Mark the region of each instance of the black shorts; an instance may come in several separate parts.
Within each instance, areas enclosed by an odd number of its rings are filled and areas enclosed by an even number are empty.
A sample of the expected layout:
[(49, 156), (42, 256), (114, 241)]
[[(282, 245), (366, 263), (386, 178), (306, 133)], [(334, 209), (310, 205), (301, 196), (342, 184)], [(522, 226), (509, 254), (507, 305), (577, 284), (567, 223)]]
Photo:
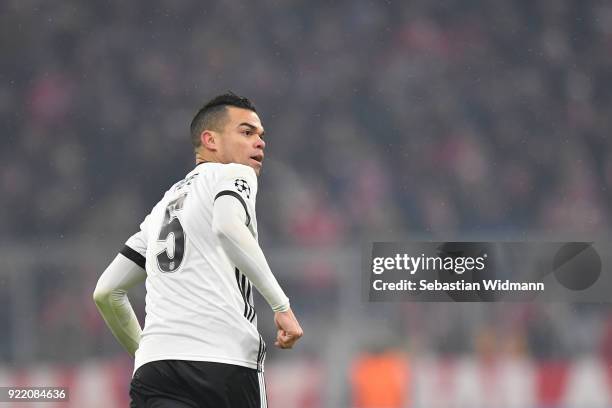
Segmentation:
[(173, 360), (161, 360), (145, 364), (137, 369), (130, 385), (131, 408), (267, 408), (267, 403), (263, 373), (251, 368), (228, 364), (209, 362)]

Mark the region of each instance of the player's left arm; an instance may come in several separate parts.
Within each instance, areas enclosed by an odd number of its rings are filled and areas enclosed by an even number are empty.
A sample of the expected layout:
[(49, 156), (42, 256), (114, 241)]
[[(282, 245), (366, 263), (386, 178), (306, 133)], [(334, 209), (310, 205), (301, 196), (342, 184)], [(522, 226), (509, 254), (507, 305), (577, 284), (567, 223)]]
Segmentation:
[(146, 269), (147, 229), (149, 216), (148, 215), (140, 225), (140, 230), (129, 238), (120, 252), (106, 269), (99, 279), (93, 295), (94, 300), (98, 309), (110, 330), (119, 342), (130, 354), (134, 355), (139, 346), (142, 330), (137, 318), (127, 296), (127, 291), (134, 286), (146, 280)]
[(127, 296), (127, 291), (134, 286), (144, 281), (146, 277), (146, 270), (122, 253), (128, 253), (131, 248), (126, 246), (116, 257), (106, 269), (99, 279), (93, 294), (93, 298), (98, 309), (110, 330), (118, 341), (131, 355), (135, 354), (139, 344), (142, 330), (137, 318)]

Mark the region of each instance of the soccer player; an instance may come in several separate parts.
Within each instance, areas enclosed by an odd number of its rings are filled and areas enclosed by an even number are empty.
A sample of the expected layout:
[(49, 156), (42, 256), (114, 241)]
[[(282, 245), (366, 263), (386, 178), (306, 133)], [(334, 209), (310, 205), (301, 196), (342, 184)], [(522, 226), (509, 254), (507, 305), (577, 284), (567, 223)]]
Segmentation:
[[(291, 348), (304, 333), (290, 307), (289, 300), (273, 275), (258, 242), (255, 200), (264, 154), (264, 130), (255, 108), (248, 99), (229, 93), (214, 98), (198, 111), (191, 124), (191, 138), (195, 152), (196, 167), (168, 190), (143, 221), (138, 232), (129, 238), (124, 247), (100, 277), (94, 292), (96, 305), (113, 334), (125, 349), (135, 357), (135, 367), (130, 389), (131, 407), (267, 407), (263, 369), (266, 346), (257, 329), (257, 316), (253, 304), (253, 285), (260, 292), (274, 312), (274, 321), (278, 329), (275, 345), (284, 349)], [(126, 295), (127, 290), (146, 279), (146, 319), (142, 330)]]

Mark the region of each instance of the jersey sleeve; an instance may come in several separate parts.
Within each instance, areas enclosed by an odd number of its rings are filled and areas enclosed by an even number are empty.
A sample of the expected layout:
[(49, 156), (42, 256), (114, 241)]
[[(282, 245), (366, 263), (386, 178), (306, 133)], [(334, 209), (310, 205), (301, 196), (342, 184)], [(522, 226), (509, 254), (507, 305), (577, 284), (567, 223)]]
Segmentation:
[(150, 215), (147, 215), (140, 225), (140, 230), (131, 236), (120, 251), (120, 253), (143, 269), (145, 269), (147, 244), (147, 228)]
[(110, 329), (123, 347), (133, 356), (139, 344), (142, 330), (127, 296), (127, 290), (146, 279), (146, 272), (128, 259), (121, 255), (117, 255), (98, 280), (93, 296), (95, 302), (102, 316)]
[(226, 196), (232, 196), (240, 202), (245, 212), (245, 225), (248, 226), (251, 224), (251, 220), (255, 218), (255, 206), (257, 190), (257, 178), (253, 169), (247, 166), (239, 164), (227, 164), (224, 168), (219, 181), (215, 187), (214, 192), (214, 200), (216, 201), (219, 197)]

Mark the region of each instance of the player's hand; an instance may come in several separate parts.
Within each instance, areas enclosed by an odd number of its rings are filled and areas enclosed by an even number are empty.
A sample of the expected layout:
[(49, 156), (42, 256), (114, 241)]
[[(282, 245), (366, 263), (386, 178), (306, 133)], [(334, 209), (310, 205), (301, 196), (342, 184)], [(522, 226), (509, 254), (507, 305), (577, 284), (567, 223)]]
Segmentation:
[(277, 338), (274, 345), (282, 349), (290, 349), (303, 335), (303, 331), (291, 309), (284, 312), (275, 312), (274, 319), (277, 329)]

